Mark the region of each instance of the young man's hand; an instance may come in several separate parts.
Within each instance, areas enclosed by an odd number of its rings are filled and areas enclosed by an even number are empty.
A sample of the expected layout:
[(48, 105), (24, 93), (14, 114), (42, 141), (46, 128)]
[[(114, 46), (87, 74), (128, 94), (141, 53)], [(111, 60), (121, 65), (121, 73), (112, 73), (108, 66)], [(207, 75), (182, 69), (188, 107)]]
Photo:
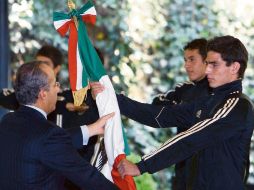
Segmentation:
[(74, 103), (69, 102), (65, 104), (67, 105), (65, 106), (68, 111), (75, 112), (84, 112), (89, 109), (89, 106), (85, 105), (75, 106)]
[(124, 159), (118, 164), (117, 169), (118, 167), (118, 172), (119, 172), (122, 178), (124, 178), (125, 175), (136, 176), (137, 176), (141, 175), (140, 171), (137, 166), (138, 165), (134, 164), (131, 162), (125, 159)]
[(102, 92), (104, 91), (105, 87), (99, 82), (90, 82), (91, 92), (93, 99), (95, 100), (97, 95)]

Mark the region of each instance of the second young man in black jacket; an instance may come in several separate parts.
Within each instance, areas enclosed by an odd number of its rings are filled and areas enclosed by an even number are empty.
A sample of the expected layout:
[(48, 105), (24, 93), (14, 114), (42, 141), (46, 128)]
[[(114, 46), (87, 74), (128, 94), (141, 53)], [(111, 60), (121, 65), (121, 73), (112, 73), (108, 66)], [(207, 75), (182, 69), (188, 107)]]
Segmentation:
[[(152, 104), (157, 105), (176, 105), (190, 102), (194, 100), (200, 99), (200, 98), (208, 95), (209, 91), (209, 87), (205, 72), (206, 66), (205, 61), (207, 54), (206, 49), (207, 51), (207, 40), (203, 38), (197, 39), (191, 41), (184, 46), (184, 67), (190, 81), (177, 85), (175, 89), (164, 94), (159, 95), (153, 99)], [(198, 154), (195, 154), (194, 156), (178, 163), (175, 166), (175, 175), (172, 179), (172, 190), (185, 190), (186, 184), (189, 180), (185, 177), (189, 174), (195, 175), (195, 171), (194, 166), (197, 164)], [(183, 132), (185, 130), (181, 128), (177, 128), (177, 133)]]

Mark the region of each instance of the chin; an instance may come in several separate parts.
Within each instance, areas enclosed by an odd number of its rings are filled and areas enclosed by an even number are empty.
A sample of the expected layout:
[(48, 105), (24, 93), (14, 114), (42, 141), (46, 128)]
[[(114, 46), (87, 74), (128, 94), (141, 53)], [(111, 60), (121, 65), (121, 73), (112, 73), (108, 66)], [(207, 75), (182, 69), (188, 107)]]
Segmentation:
[(216, 88), (220, 86), (219, 85), (213, 84), (209, 85), (211, 84), (208, 85), (212, 88)]
[(196, 81), (197, 79), (193, 77), (189, 77), (190, 81)]
[(214, 88), (216, 88), (216, 85), (210, 82), (209, 83), (209, 87)]
[(57, 107), (52, 107), (50, 111), (49, 112), (49, 113), (53, 112), (56, 108)]

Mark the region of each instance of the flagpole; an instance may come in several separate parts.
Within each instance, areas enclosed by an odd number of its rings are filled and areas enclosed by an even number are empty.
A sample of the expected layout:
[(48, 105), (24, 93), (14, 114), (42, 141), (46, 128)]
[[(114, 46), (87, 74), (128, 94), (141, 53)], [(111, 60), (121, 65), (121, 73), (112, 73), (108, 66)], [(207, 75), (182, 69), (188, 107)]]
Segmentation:
[[(75, 5), (73, 1), (72, 0), (68, 0), (68, 6), (71, 11), (75, 9), (76, 6)], [(78, 29), (78, 21), (76, 16), (73, 16), (73, 18), (77, 31)]]

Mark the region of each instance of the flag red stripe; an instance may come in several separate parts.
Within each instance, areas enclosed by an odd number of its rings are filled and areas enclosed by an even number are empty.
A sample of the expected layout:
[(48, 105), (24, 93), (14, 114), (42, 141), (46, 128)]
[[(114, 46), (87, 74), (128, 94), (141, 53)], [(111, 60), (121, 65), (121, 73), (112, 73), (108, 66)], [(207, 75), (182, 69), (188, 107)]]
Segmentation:
[(114, 182), (118, 187), (119, 188), (121, 189), (119, 190), (136, 190), (136, 186), (134, 180), (132, 176), (125, 176), (124, 179), (122, 179), (117, 169), (118, 164), (119, 164), (122, 159), (126, 159), (126, 155), (125, 154), (121, 154), (117, 156), (114, 162), (113, 168), (111, 172), (112, 177)]
[(85, 23), (89, 23), (94, 25), (96, 22), (96, 15), (86, 14), (87, 15), (82, 15), (82, 19)]
[(73, 19), (70, 23), (70, 28), (69, 43), (68, 60), (69, 72), (70, 84), (72, 91), (76, 91), (77, 77), (77, 47), (78, 35), (77, 30), (75, 26)]
[(69, 21), (67, 22), (59, 28), (57, 30), (58, 32), (61, 36), (61, 38), (62, 36), (63, 38), (69, 29), (69, 23), (72, 21)]

